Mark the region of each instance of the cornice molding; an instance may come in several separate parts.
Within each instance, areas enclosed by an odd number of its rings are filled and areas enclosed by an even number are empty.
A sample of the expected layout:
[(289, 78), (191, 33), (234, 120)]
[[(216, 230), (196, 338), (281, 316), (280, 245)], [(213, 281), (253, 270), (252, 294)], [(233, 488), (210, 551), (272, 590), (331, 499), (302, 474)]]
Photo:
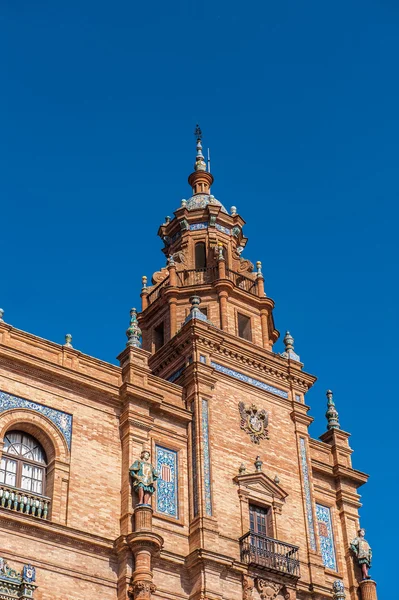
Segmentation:
[(64, 546), (69, 549), (74, 548), (94, 554), (98, 554), (109, 557), (114, 554), (114, 540), (93, 535), (48, 521), (38, 520), (34, 518), (20, 513), (16, 514), (9, 510), (0, 508), (0, 529), (3, 528), (17, 534), (31, 535), (36, 539), (47, 540)]

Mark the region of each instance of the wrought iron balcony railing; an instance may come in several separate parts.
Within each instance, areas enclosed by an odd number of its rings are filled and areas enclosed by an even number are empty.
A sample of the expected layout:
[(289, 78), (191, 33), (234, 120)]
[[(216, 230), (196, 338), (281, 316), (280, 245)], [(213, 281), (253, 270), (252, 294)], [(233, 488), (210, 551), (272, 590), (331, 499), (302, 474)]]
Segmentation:
[(241, 548), (241, 559), (244, 563), (288, 576), (294, 578), (300, 578), (300, 566), (298, 552), (298, 547), (280, 541), (275, 539), (249, 532), (240, 538)]
[(40, 519), (47, 519), (49, 514), (51, 499), (45, 496), (44, 496), (8, 486), (0, 483), (0, 507), (16, 512), (18, 512), (36, 517)]

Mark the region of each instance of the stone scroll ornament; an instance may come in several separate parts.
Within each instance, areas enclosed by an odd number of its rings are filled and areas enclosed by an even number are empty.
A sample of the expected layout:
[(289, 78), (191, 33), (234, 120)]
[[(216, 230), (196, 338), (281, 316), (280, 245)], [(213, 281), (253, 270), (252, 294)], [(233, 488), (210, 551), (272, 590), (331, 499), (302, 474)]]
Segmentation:
[(130, 472), (133, 482), (133, 489), (138, 495), (139, 504), (150, 505), (150, 498), (155, 490), (155, 482), (158, 478), (158, 474), (150, 461), (150, 451), (144, 447), (139, 459), (138, 459), (130, 466)]
[(251, 439), (255, 444), (259, 444), (261, 439), (269, 439), (268, 430), (268, 413), (263, 409), (259, 410), (255, 404), (245, 405), (244, 402), (239, 402), (239, 409), (241, 417), (241, 429), (248, 433)]

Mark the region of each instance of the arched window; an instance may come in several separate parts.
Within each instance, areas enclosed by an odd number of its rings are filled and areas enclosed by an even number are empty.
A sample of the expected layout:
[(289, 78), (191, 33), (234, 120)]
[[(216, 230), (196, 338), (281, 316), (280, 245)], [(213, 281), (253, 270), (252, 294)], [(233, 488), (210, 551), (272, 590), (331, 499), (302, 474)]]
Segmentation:
[(44, 495), (45, 491), (45, 479), (47, 462), (45, 453), (39, 442), (33, 437), (21, 431), (9, 431), (5, 436), (4, 441), (3, 454), (1, 459), (0, 478), (0, 483), (23, 490), (29, 491), (36, 494)]
[(206, 267), (206, 250), (205, 243), (203, 242), (198, 242), (195, 246), (195, 268), (198, 269), (205, 269)]

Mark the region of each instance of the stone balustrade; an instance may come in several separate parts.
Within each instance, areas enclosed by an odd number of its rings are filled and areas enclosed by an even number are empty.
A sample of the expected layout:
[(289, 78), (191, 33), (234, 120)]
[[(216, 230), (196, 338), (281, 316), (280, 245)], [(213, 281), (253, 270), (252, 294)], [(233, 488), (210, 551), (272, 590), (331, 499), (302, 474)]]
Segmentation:
[(51, 501), (50, 498), (2, 484), (0, 484), (0, 507), (6, 509), (17, 512), (36, 517), (40, 519), (47, 519), (49, 514)]

